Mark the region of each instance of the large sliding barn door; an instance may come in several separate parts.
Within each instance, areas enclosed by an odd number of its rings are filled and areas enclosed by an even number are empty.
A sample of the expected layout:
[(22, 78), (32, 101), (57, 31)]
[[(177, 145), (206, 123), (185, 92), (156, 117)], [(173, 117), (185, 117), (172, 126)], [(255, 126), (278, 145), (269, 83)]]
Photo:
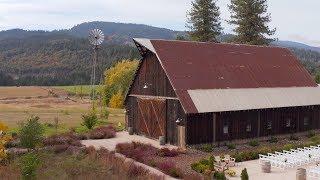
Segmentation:
[(165, 136), (166, 132), (166, 100), (141, 98), (137, 98), (138, 110), (138, 119), (137, 126), (138, 133), (153, 138), (159, 138), (159, 136)]

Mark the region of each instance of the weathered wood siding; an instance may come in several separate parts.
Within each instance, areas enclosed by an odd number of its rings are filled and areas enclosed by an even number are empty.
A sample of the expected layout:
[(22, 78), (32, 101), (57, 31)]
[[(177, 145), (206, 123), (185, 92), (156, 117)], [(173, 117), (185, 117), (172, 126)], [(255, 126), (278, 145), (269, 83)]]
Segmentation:
[(180, 122), (179, 125), (184, 126), (185, 120), (185, 114), (178, 100), (167, 100), (167, 132), (166, 139), (167, 137), (167, 142), (171, 144), (177, 145), (178, 141), (178, 127), (176, 122), (179, 118)]
[[(260, 129), (261, 131), (260, 136), (264, 136), (280, 134), (285, 134), (299, 132), (306, 131), (314, 129), (319, 129), (319, 115), (320, 113), (319, 106), (311, 106), (309, 107), (298, 107), (288, 108), (272, 109), (264, 110), (260, 111), (261, 117), (261, 124)], [(290, 121), (290, 125), (288, 128), (287, 123), (288, 118)], [(269, 124), (269, 127), (271, 122), (271, 129), (267, 129)], [(307, 119), (307, 123), (305, 125), (305, 119)]]
[(193, 114), (187, 115), (186, 122), (186, 140), (187, 144), (195, 144), (208, 143), (213, 142), (213, 113), (206, 113), (202, 114)]
[[(142, 97), (152, 98), (157, 99), (157, 98), (166, 99), (166, 141), (171, 144), (178, 145), (178, 132), (176, 120), (181, 119), (180, 125), (184, 125), (185, 119), (185, 115), (181, 105), (179, 101), (177, 100), (176, 95), (169, 81), (156, 56), (152, 53), (148, 52), (142, 61), (139, 68), (125, 103), (126, 108), (127, 112), (128, 124), (129, 127), (133, 127), (134, 132), (137, 133), (139, 132), (138, 122), (139, 122), (137, 98)], [(147, 84), (148, 88), (142, 88)]]
[[(129, 93), (129, 95), (144, 95), (157, 96), (172, 97), (176, 97), (176, 95), (168, 79), (157, 58), (153, 53), (150, 52), (146, 54), (146, 55), (143, 59), (139, 69), (134, 80), (133, 84)], [(147, 87), (149, 88), (144, 88), (145, 85), (149, 86)]]
[[(287, 134), (306, 131), (316, 129), (320, 129), (320, 106), (311, 106), (309, 107), (300, 107), (282, 108), (272, 109), (256, 110), (232, 112), (227, 112), (215, 113), (211, 113), (187, 115), (186, 124), (186, 128), (187, 144), (193, 144), (210, 143), (214, 142), (213, 136), (215, 137), (217, 142), (234, 140), (239, 139), (247, 139), (275, 135)], [(223, 131), (226, 125), (227, 127), (227, 133)], [(288, 127), (288, 119), (290, 119), (290, 124)], [(269, 127), (271, 121), (271, 129), (267, 128)], [(215, 117), (215, 126), (213, 119)]]
[[(222, 141), (235, 139), (239, 139), (252, 138), (257, 136), (258, 114), (258, 112), (254, 111), (241, 111), (239, 112), (229, 112), (217, 113), (216, 130), (216, 141)], [(223, 130), (225, 126), (227, 126), (228, 132), (229, 133), (224, 133)], [(252, 128), (247, 129), (248, 124)]]

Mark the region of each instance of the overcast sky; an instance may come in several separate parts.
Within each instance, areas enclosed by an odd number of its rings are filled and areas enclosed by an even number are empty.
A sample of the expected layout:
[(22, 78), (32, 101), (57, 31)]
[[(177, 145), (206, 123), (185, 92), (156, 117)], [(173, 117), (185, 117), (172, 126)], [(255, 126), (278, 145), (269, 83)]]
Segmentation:
[[(5, 30), (15, 28), (20, 28), (32, 30), (43, 30), (66, 29), (83, 22), (94, 21), (98, 20), (102, 21), (126, 22), (133, 23), (146, 24), (159, 27), (163, 27), (175, 30), (185, 30), (186, 11), (190, 8), (191, 0), (0, 0), (0, 30)], [(302, 42), (311, 45), (320, 46), (320, 0), (269, 0), (269, 11), (272, 16), (272, 22), (269, 26), (277, 28), (277, 32), (276, 37), (282, 40), (292, 40)], [(225, 32), (229, 33), (232, 32), (232, 27), (228, 25), (225, 21), (229, 19), (230, 14), (227, 7), (231, 0), (219, 0), (218, 3), (220, 7), (223, 27)]]

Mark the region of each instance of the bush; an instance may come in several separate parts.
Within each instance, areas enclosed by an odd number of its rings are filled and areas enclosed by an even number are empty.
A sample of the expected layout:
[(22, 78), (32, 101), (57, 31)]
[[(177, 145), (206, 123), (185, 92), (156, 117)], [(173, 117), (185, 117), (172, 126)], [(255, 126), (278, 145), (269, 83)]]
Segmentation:
[(179, 155), (179, 154), (178, 150), (174, 149), (171, 150), (167, 148), (163, 148), (159, 150), (158, 149), (157, 155), (161, 157), (174, 157)]
[(214, 171), (214, 166), (215, 160), (213, 156), (212, 156), (208, 159), (203, 159), (196, 163), (191, 164), (191, 168), (197, 172), (200, 173), (205, 173), (207, 171)]
[(192, 170), (193, 170), (199, 173), (204, 173), (208, 168), (209, 170), (209, 166), (204, 164), (202, 164), (198, 162), (199, 163), (192, 163), (191, 166)]
[(61, 134), (59, 135), (55, 135), (48, 137), (43, 140), (43, 144), (46, 146), (63, 145), (73, 145), (82, 146), (79, 140), (82, 138), (74, 133), (70, 132), (68, 133)]
[(100, 118), (107, 119), (108, 119), (108, 118), (110, 114), (110, 112), (106, 109), (108, 108), (104, 108), (100, 116), (102, 117)]
[(214, 145), (210, 144), (205, 144), (203, 145), (202, 145), (198, 148), (199, 150), (204, 152), (208, 152), (208, 153), (213, 151), (214, 149)]
[(158, 163), (157, 167), (162, 171), (167, 174), (173, 177), (177, 178), (181, 178), (183, 175), (181, 173), (176, 167), (175, 163), (171, 161), (164, 161), (159, 163)]
[(294, 149), (297, 147), (292, 144), (287, 144), (283, 146), (283, 150), (285, 150), (289, 151), (290, 149)]
[(233, 170), (229, 169), (224, 172), (231, 177), (235, 177), (236, 176), (236, 172)]
[(98, 120), (97, 116), (95, 112), (90, 112), (92, 113), (82, 115), (83, 122), (82, 125), (88, 127), (86, 128), (91, 129), (97, 124)]
[(253, 147), (259, 146), (260, 145), (259, 141), (255, 140), (253, 140), (249, 142), (249, 145)]
[(248, 169), (244, 168), (241, 173), (241, 180), (249, 180), (249, 176), (248, 175), (247, 170)]
[(120, 153), (139, 162), (149, 164), (148, 159), (149, 158), (153, 156), (157, 155), (158, 149), (148, 144), (144, 144), (136, 142), (131, 142), (133, 143), (120, 143), (116, 145), (116, 152)]
[(43, 126), (39, 123), (39, 117), (35, 116), (33, 116), (28, 119), (26, 124), (22, 124), (22, 125), (19, 131), (20, 140), (21, 146), (25, 147), (26, 148), (34, 148), (40, 144), (43, 138), (44, 130)]
[(310, 138), (311, 142), (316, 143), (314, 144), (319, 144), (320, 142), (320, 136), (316, 135), (311, 137)]
[(315, 136), (315, 132), (313, 131), (308, 131), (308, 134), (306, 135), (309, 139), (310, 138)]
[(231, 143), (229, 144), (227, 144), (228, 149), (236, 149), (236, 145)]
[(216, 171), (213, 176), (215, 176), (213, 177), (217, 180), (226, 180), (226, 177), (224, 172), (220, 172)]
[(299, 139), (299, 137), (295, 136), (297, 135), (291, 134), (289, 139), (292, 141), (298, 141)]
[(25, 179), (36, 179), (36, 170), (39, 165), (40, 161), (36, 154), (32, 153), (29, 153), (25, 155), (21, 158), (19, 165), (20, 163), (21, 174), (24, 180)]
[(89, 133), (89, 138), (92, 139), (107, 139), (112, 138), (116, 136), (116, 131), (114, 127), (110, 125), (111, 126), (104, 127), (100, 127), (93, 130)]
[(129, 168), (127, 173), (129, 177), (134, 179), (135, 178), (143, 176), (146, 176), (148, 174), (148, 170), (147, 170), (136, 165), (132, 163)]
[(272, 136), (271, 136), (269, 140), (268, 141), (268, 142), (273, 143), (277, 143), (278, 141), (278, 139), (276, 137)]

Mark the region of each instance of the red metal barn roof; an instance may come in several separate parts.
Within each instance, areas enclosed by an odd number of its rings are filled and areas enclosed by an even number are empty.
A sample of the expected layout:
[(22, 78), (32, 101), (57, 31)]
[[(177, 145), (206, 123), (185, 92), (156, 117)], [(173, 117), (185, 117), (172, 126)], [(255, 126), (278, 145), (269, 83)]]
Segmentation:
[(294, 55), (289, 50), (284, 48), (256, 46), (229, 44), (208, 43), (177, 41), (155, 40), (139, 39), (134, 39), (138, 43), (156, 54), (180, 100), (187, 113), (194, 113), (198, 112), (193, 103), (187, 90), (206, 89), (231, 89), (254, 88), (268, 88), (291, 87), (318, 87), (312, 78)]

